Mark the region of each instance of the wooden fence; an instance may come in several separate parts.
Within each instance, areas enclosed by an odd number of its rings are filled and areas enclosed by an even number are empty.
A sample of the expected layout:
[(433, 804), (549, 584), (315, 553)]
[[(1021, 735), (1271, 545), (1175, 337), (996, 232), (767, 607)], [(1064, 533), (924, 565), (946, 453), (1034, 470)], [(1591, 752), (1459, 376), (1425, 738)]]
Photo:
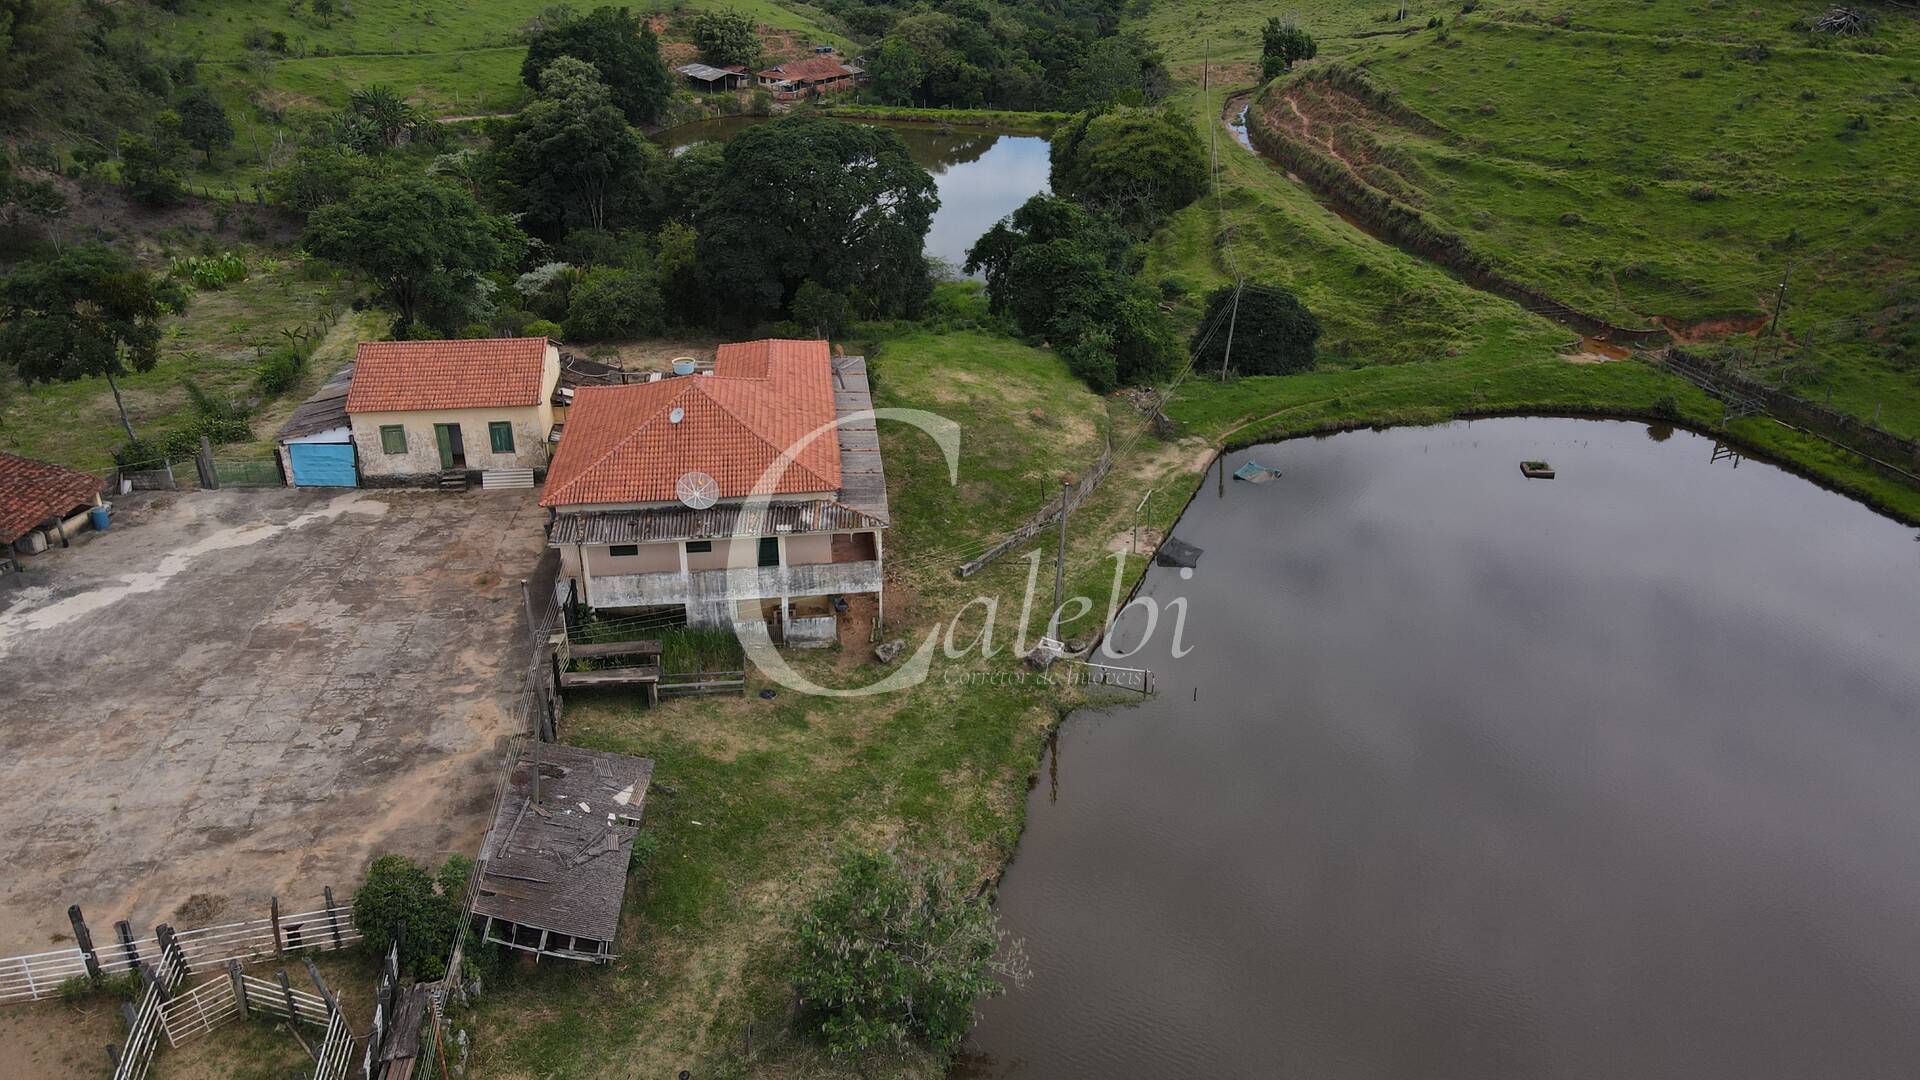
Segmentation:
[(162, 923), (152, 936), (135, 939), (128, 921), (116, 923), (116, 943), (98, 948), (77, 906), (68, 909), (77, 944), (67, 948), (0, 959), (0, 1004), (15, 1004), (56, 997), (70, 980), (122, 975), (138, 969), (143, 960), (160, 957), (165, 939), (173, 942), (186, 973), (221, 965), (234, 958), (248, 963), (293, 952), (334, 950), (357, 942), (361, 936), (353, 921), (350, 899), (336, 901), (328, 887), (320, 909), (297, 913), (281, 913), (278, 898), (272, 900), (266, 917), (174, 932)]
[(969, 578), (1013, 549), (1025, 544), (1051, 525), (1064, 513), (1070, 513), (1100, 484), (1111, 467), (1114, 451), (1110, 436), (1101, 454), (1075, 485), (1052, 500), (1024, 524), (985, 552), (960, 567), (957, 574), (964, 579)]

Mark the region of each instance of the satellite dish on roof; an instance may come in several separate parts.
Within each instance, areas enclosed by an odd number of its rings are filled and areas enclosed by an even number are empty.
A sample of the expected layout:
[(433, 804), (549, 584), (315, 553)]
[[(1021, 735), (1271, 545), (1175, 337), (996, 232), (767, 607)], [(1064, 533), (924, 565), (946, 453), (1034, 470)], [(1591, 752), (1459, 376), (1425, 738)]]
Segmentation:
[(684, 408), (676, 407), (670, 411), (669, 418), (670, 423), (677, 424), (681, 422), (684, 418)]
[(702, 510), (715, 506), (719, 497), (719, 487), (714, 478), (702, 471), (688, 471), (679, 477), (676, 483), (676, 494), (682, 503), (692, 509)]

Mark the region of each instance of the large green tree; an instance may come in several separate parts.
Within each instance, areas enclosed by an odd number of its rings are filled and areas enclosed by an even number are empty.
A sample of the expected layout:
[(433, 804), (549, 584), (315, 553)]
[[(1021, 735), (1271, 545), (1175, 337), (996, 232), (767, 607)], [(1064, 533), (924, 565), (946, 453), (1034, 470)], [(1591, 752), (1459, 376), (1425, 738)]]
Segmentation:
[(632, 129), (591, 64), (571, 57), (560, 57), (543, 72), (539, 98), (494, 131), (490, 158), (504, 205), (522, 214), (522, 224), (531, 232), (555, 240), (570, 229), (617, 230), (633, 223), (660, 203), (664, 155)]
[(567, 55), (592, 64), (610, 90), (613, 101), (633, 123), (652, 123), (661, 117), (673, 89), (671, 76), (661, 55), (658, 40), (650, 25), (627, 9), (601, 5), (587, 14), (546, 25), (532, 37), (521, 70), (523, 82), (538, 89), (542, 74), (554, 60)]
[(802, 283), (809, 281), (853, 299), (863, 316), (905, 314), (917, 309), (931, 289), (922, 244), (939, 200), (931, 177), (912, 160), (899, 136), (885, 129), (851, 125), (816, 117), (790, 116), (751, 127), (727, 143), (724, 153), (726, 167), (697, 216), (702, 270), (719, 310), (740, 323), (751, 323), (784, 312)]
[(1317, 56), (1317, 43), (1295, 20), (1272, 17), (1267, 21), (1262, 33), (1262, 56), (1263, 78), (1270, 79), (1291, 69), (1294, 63)]
[(360, 271), (375, 281), (405, 325), (424, 319), (444, 328), (459, 325), (466, 305), (480, 287), (480, 276), (505, 264), (515, 238), (513, 227), (483, 211), (467, 191), (421, 177), (405, 176), (367, 181), (355, 188), (349, 200), (319, 208), (310, 217), (304, 243), (310, 252)]
[(1230, 369), (1244, 374), (1279, 375), (1311, 370), (1315, 361), (1315, 347), (1321, 331), (1318, 320), (1291, 291), (1276, 285), (1245, 284), (1235, 302), (1235, 286), (1222, 286), (1209, 296), (1207, 312), (1193, 338), (1194, 364), (1202, 371), (1217, 372), (1228, 366), (1227, 345), (1232, 327)]
[(175, 105), (180, 119), (180, 135), (188, 144), (202, 151), (207, 162), (211, 164), (214, 152), (226, 148), (232, 144), (235, 132), (226, 110), (205, 85), (196, 85), (188, 90)]
[(1197, 199), (1207, 188), (1207, 168), (1204, 150), (1190, 123), (1177, 114), (1149, 108), (1121, 107), (1101, 112), (1083, 112), (1061, 127), (1051, 140), (1051, 189), (1109, 213), (1142, 236), (1168, 215)]
[(733, 9), (700, 13), (695, 17), (692, 28), (693, 43), (706, 63), (722, 67), (740, 65), (751, 69), (757, 65), (761, 55), (761, 45), (755, 21), (750, 15)]
[(129, 373), (151, 371), (158, 361), (162, 317), (185, 306), (185, 294), (171, 279), (150, 274), (136, 266), (128, 255), (95, 243), (73, 249), (49, 261), (25, 263), (0, 283), (0, 360), (12, 364), (23, 382), (62, 382), (94, 377), (106, 378), (129, 441), (137, 441), (116, 381)]
[(991, 310), (1008, 315), (1023, 334), (1050, 342), (1074, 371), (1096, 390), (1155, 382), (1170, 373), (1179, 357), (1172, 325), (1151, 291), (1128, 274), (1133, 247), (1124, 231), (1112, 221), (1062, 197), (1036, 195), (982, 237), (968, 252), (967, 271), (985, 271)]
[(1130, 242), (1125, 233), (1106, 217), (1092, 213), (1074, 201), (1047, 193), (1036, 194), (992, 228), (968, 250), (964, 267), (966, 273), (984, 273), (991, 310), (996, 313), (1007, 312), (1022, 292), (1011, 276), (1012, 260), (1025, 247), (1061, 240), (1070, 241), (1100, 269), (1123, 270)]
[(1020, 982), (1026, 967), (1017, 945), (1004, 946), (990, 899), (971, 886), (971, 875), (959, 867), (882, 852), (852, 854), (841, 861), (834, 878), (794, 921), (795, 947), (791, 981), (800, 1005), (799, 1025), (817, 1035), (834, 1055), (853, 1058), (874, 1051), (898, 1052), (918, 1044), (949, 1053), (972, 1026), (974, 1000), (1004, 993), (1003, 977)]

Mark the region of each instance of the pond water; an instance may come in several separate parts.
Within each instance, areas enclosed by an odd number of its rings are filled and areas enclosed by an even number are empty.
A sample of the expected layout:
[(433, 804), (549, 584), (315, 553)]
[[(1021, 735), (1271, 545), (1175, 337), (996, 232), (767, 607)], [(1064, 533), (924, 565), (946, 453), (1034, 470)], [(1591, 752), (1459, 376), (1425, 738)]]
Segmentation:
[[(904, 140), (913, 159), (934, 177), (941, 204), (932, 221), (926, 241), (926, 253), (952, 264), (956, 271), (964, 263), (966, 251), (995, 223), (1035, 194), (1049, 191), (1049, 141), (1040, 136), (1008, 134), (985, 128), (951, 128), (925, 124), (853, 121), (892, 130)], [(694, 145), (724, 140), (764, 118), (732, 117), (676, 126), (654, 137), (669, 153), (677, 154)]]
[[(1296, 440), (1226, 456), (1226, 473), (1253, 459), (1284, 473), (1261, 486), (1210, 475), (1174, 534), (1205, 549), (1191, 580), (1155, 567), (1141, 590), (1160, 602), (1189, 597), (1184, 659), (1172, 657), (1166, 619), (1135, 661), (1156, 670), (1160, 695), (1139, 705), (1069, 717), (1030, 794), (1028, 826), (999, 896), (1006, 929), (1025, 941), (1034, 975), (1025, 988), (986, 1003), (957, 1075), (991, 1077), (1298, 1077), (1307, 1080), (1911, 1077), (1920, 1066), (1920, 552), (1912, 531), (1768, 464), (1718, 455), (1711, 439), (1646, 424), (1527, 417)], [(1547, 459), (1558, 479), (1525, 480), (1521, 460)], [(1116, 647), (1138, 643), (1137, 609), (1116, 629)]]

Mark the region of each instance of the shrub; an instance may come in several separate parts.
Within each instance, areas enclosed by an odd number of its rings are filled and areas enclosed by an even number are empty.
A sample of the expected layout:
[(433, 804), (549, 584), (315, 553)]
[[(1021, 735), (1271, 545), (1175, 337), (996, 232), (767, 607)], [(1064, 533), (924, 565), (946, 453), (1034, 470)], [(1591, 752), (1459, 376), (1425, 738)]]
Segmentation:
[(354, 920), (362, 935), (362, 945), (372, 956), (383, 957), (393, 941), (395, 926), (405, 923), (402, 966), (420, 980), (436, 980), (445, 975), (445, 965), (463, 914), (463, 889), (472, 861), (460, 856), (449, 857), (436, 876), (404, 855), (390, 854), (375, 858), (353, 899)]
[(518, 333), (523, 337), (543, 337), (556, 340), (561, 340), (563, 336), (562, 327), (559, 323), (544, 319), (534, 319), (521, 325)]
[(1557, 222), (1562, 226), (1577, 226), (1584, 223), (1584, 219), (1582, 215), (1574, 211), (1568, 211), (1560, 215)]
[(169, 262), (168, 273), (172, 276), (187, 281), (199, 290), (219, 290), (232, 283), (245, 279), (249, 273), (244, 257), (227, 250), (217, 255), (176, 257)]
[(841, 861), (834, 880), (795, 921), (798, 954), (791, 977), (801, 1007), (800, 1026), (822, 1039), (830, 1053), (846, 1058), (877, 1050), (899, 1050), (918, 1043), (944, 1053), (955, 1048), (970, 1026), (974, 999), (1005, 992), (998, 975), (1021, 980), (1025, 969), (1017, 945), (1005, 950), (994, 912), (984, 894), (967, 895), (964, 876), (954, 866), (882, 852), (852, 854)]
[(1715, 190), (1711, 185), (1701, 184), (1689, 191), (1688, 198), (1697, 202), (1703, 202), (1712, 201), (1716, 196)]
[(291, 388), (297, 383), (304, 366), (305, 358), (298, 349), (288, 346), (276, 349), (267, 355), (256, 367), (255, 386), (264, 394), (272, 395), (282, 393)]
[(564, 328), (568, 340), (582, 341), (633, 338), (660, 334), (665, 329), (664, 305), (652, 275), (637, 271), (600, 267), (588, 272), (573, 289)]
[(1218, 371), (1226, 361), (1227, 327), (1230, 319), (1233, 326), (1232, 369), (1246, 374), (1283, 375), (1309, 370), (1314, 366), (1316, 343), (1322, 331), (1318, 321), (1290, 290), (1274, 285), (1248, 284), (1241, 290), (1237, 312), (1232, 311), (1235, 287), (1224, 286), (1210, 294), (1207, 311), (1193, 338), (1194, 365), (1201, 371)]

